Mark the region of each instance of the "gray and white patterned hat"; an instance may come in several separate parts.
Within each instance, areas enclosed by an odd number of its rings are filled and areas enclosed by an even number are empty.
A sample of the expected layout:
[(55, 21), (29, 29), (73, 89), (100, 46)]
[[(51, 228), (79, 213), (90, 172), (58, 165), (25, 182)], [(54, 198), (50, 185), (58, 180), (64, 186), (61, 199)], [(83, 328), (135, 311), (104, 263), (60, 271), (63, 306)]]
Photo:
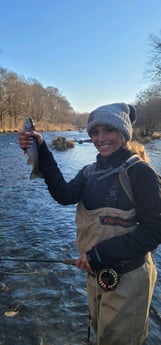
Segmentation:
[(112, 103), (114, 104), (104, 105), (97, 108), (89, 114), (87, 125), (87, 131), (89, 135), (91, 131), (95, 126), (100, 125), (108, 125), (112, 127), (116, 128), (116, 130), (120, 131), (126, 140), (131, 140), (132, 136), (132, 125), (135, 123), (136, 119), (136, 113), (135, 108), (131, 105), (130, 105), (123, 103)]

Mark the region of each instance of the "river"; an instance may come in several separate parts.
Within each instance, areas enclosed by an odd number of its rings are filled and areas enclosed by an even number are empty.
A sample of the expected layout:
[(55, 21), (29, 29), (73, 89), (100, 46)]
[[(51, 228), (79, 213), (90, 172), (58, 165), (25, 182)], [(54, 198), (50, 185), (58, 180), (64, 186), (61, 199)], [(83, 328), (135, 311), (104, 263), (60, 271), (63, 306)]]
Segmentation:
[[(32, 168), (26, 164), (27, 158), (18, 145), (18, 135), (14, 133), (1, 133), (0, 139), (0, 261), (0, 345), (87, 345), (88, 323), (88, 307), (85, 281), (86, 277), (85, 272), (79, 271), (76, 267), (60, 263), (44, 262), (48, 260), (62, 260), (77, 257), (75, 217), (75, 206), (63, 207), (53, 200), (48, 191), (43, 179), (37, 179), (30, 181), (29, 176)], [(58, 135), (62, 135), (69, 139), (82, 140), (87, 138), (86, 132), (71, 132), (43, 132), (44, 138), (52, 151), (66, 179), (71, 180), (82, 166), (91, 162), (95, 159), (96, 151), (91, 143), (75, 143), (75, 147), (65, 152), (54, 151), (51, 145), (52, 139)], [(147, 345), (157, 345), (161, 343), (160, 337), (161, 329), (161, 270), (160, 266), (161, 258), (161, 246), (153, 253), (158, 271), (158, 278), (153, 298), (150, 316), (149, 335)], [(161, 176), (161, 140), (155, 140), (145, 145), (152, 164), (156, 170)], [(91, 329), (90, 341), (91, 345), (95, 345), (95, 337)], [(5, 262), (5, 257), (12, 260)], [(17, 258), (21, 261), (11, 261)]]

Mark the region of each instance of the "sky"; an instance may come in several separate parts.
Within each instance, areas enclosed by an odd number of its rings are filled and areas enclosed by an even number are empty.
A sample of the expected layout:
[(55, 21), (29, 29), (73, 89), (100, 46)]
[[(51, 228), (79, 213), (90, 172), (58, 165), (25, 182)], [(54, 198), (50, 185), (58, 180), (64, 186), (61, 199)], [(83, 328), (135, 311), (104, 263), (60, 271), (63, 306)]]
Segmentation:
[(146, 77), (146, 71), (151, 49), (150, 35), (159, 35), (161, 31), (161, 0), (155, 0), (29, 0), (0, 0), (0, 66), (16, 73), (21, 77), (38, 80), (43, 87), (52, 86), (58, 88), (59, 92), (67, 99), (76, 112), (89, 112), (101, 105), (116, 102), (134, 103), (138, 93), (147, 88), (151, 83)]

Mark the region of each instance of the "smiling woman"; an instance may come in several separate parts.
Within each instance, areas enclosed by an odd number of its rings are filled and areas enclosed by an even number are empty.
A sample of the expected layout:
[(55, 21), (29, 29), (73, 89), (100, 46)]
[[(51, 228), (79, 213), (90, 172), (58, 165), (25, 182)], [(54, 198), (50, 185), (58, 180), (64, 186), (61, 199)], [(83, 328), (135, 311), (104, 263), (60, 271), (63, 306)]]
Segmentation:
[[(132, 134), (132, 123), (134, 123), (136, 119), (136, 115), (133, 106), (128, 106), (130, 110), (130, 114), (129, 117), (126, 113), (127, 110), (125, 104), (120, 104), (120, 110), (117, 104), (109, 106), (102, 106), (98, 108), (90, 114), (88, 121), (87, 129), (93, 143), (102, 156), (107, 156), (118, 150), (123, 144), (131, 138)], [(108, 112), (108, 117), (107, 115)], [(101, 114), (101, 119), (100, 117)]]
[(115, 151), (119, 149), (122, 145), (123, 143), (123, 139), (120, 132), (119, 132), (115, 129), (107, 126), (105, 125), (100, 125), (93, 128), (90, 133), (90, 136), (93, 143), (102, 156), (107, 156), (111, 154)]
[[(161, 190), (160, 179), (148, 164), (126, 146), (132, 137), (132, 126), (136, 119), (136, 113), (133, 107), (124, 103), (116, 103), (99, 107), (90, 113), (87, 125), (87, 131), (99, 153), (94, 164), (87, 165), (80, 170), (73, 179), (67, 182), (61, 172), (53, 156), (39, 132), (28, 133), (22, 132), (18, 135), (21, 148), (30, 147), (30, 137), (35, 136), (39, 142), (38, 154), (40, 171), (42, 172), (50, 193), (57, 202), (63, 205), (77, 204), (76, 220), (77, 230), (77, 243), (80, 257), (75, 261), (77, 268), (87, 270), (87, 286), (89, 307), (92, 324), (97, 336), (97, 344), (102, 345), (111, 345), (143, 345), (148, 335), (148, 324), (149, 310), (157, 275), (155, 266), (152, 259), (151, 253), (161, 242)], [(127, 184), (132, 190), (133, 198), (128, 197)], [(122, 175), (126, 184), (122, 184)]]

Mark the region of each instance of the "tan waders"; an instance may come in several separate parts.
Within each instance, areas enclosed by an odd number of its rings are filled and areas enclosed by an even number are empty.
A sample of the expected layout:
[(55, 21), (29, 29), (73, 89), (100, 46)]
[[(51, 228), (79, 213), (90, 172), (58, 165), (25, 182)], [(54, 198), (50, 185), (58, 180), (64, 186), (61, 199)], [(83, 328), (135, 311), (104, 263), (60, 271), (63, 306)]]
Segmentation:
[[(143, 345), (148, 333), (148, 320), (149, 310), (157, 275), (156, 269), (150, 254), (148, 254), (146, 262), (142, 266), (127, 273), (121, 275), (120, 281), (117, 288), (113, 291), (105, 291), (99, 286), (95, 277), (88, 275), (87, 284), (89, 307), (93, 326), (97, 334), (97, 345)], [(78, 228), (78, 247), (81, 254), (91, 249), (97, 243), (105, 239), (134, 230), (136, 226), (123, 227), (122, 225), (112, 225), (101, 223), (100, 219), (108, 219), (108, 217), (115, 219), (121, 219), (120, 224), (124, 224), (135, 215), (135, 209), (124, 211), (112, 208), (106, 208), (89, 211), (85, 209), (81, 202), (78, 206), (76, 219)]]

